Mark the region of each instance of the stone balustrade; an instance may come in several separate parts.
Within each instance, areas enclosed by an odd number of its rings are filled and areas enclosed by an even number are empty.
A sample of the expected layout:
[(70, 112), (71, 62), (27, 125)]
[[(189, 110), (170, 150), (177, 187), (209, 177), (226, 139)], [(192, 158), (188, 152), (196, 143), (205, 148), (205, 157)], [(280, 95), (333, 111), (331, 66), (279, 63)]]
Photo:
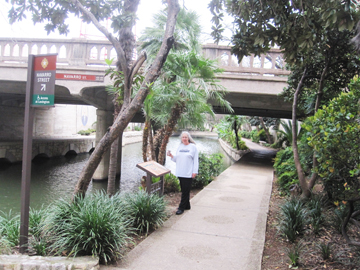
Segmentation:
[[(0, 38), (0, 64), (5, 63), (10, 63), (14, 64), (27, 62), (28, 54), (43, 54), (58, 53), (57, 61), (58, 65), (78, 66), (79, 67), (101, 66), (106, 67), (105, 59), (116, 59), (116, 54), (115, 50), (110, 42), (105, 40), (69, 39), (40, 39), (18, 38)], [(284, 70), (285, 63), (282, 57), (281, 49), (273, 49), (265, 55), (260, 57), (250, 56), (245, 56), (239, 64), (236, 57), (231, 54), (231, 47), (212, 44), (205, 44), (203, 47), (203, 52), (205, 56), (211, 59), (219, 59), (221, 67), (228, 73), (280, 76), (289, 74), (289, 71)]]

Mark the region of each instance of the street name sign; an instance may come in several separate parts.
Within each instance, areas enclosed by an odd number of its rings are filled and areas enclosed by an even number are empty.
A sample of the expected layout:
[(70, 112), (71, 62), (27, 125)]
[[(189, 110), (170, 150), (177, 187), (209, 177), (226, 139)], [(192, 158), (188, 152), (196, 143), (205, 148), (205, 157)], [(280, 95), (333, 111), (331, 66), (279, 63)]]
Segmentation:
[(31, 106), (54, 106), (55, 79), (56, 75), (56, 59), (57, 55), (38, 55), (40, 56), (35, 56), (34, 60), (33, 75), (32, 82), (33, 80), (33, 89), (32, 97)]

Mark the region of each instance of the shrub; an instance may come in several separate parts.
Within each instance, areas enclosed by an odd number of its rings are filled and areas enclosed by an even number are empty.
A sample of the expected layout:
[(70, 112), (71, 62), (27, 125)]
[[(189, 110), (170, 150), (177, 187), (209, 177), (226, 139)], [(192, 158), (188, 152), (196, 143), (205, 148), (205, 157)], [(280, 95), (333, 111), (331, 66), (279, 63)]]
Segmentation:
[(298, 235), (302, 235), (305, 228), (306, 222), (307, 211), (305, 207), (303, 202), (301, 202), (297, 197), (293, 197), (281, 206), (280, 219), (280, 229), (281, 233), (287, 237), (290, 242), (294, 242)]
[(292, 149), (288, 147), (284, 149), (279, 151), (276, 155), (274, 165), (275, 172), (277, 176), (278, 177), (277, 182), (279, 185), (279, 189), (287, 194), (289, 194), (289, 190), (291, 185), (297, 184), (299, 183), (296, 169), (294, 161)]
[(134, 126), (134, 130), (137, 131), (141, 131), (141, 127), (139, 126)]
[(11, 244), (6, 238), (1, 235), (0, 236), (0, 254), (7, 254), (11, 252)]
[(208, 156), (200, 152), (199, 157), (199, 172), (195, 179), (193, 179), (192, 186), (192, 188), (202, 188), (207, 185), (217, 176), (221, 173), (222, 169), (222, 163), (223, 155), (218, 153), (212, 154)]
[(118, 194), (110, 198), (104, 193), (100, 192), (91, 195), (87, 195), (85, 198), (79, 197), (73, 202), (63, 199), (56, 202), (49, 209), (48, 215), (45, 220), (44, 232), (48, 235), (52, 243), (50, 247), (53, 252), (58, 255), (68, 254), (68, 256), (87, 255), (98, 256), (101, 263), (106, 263), (112, 260), (118, 259), (121, 255), (121, 249), (127, 244), (130, 239), (128, 235), (131, 231), (131, 219), (126, 215)]
[(251, 137), (251, 132), (243, 130), (241, 130), (240, 132), (239, 130), (239, 135), (243, 138), (245, 138), (250, 139)]
[(150, 230), (162, 225), (162, 224), (167, 216), (165, 211), (166, 209), (166, 205), (164, 199), (156, 194), (149, 194), (141, 189), (138, 193), (127, 193), (125, 196), (125, 209), (127, 215), (131, 217), (133, 227), (141, 233), (145, 233), (147, 234)]
[(1, 212), (0, 221), (0, 234), (3, 240), (7, 242), (12, 247), (19, 245), (20, 229), (20, 216), (18, 215), (12, 216), (11, 210), (8, 215), (3, 212)]
[(258, 143), (260, 140), (260, 138), (257, 130), (252, 130), (250, 134), (251, 138), (252, 141)]
[(164, 191), (165, 195), (166, 193), (175, 192), (179, 192), (180, 190), (180, 186), (179, 179), (174, 175), (170, 173), (170, 174), (165, 175)]
[(348, 208), (344, 205), (343, 204), (336, 208), (335, 207), (334, 214), (331, 218), (330, 221), (331, 224), (337, 232), (342, 233), (342, 225), (343, 221), (348, 214)]

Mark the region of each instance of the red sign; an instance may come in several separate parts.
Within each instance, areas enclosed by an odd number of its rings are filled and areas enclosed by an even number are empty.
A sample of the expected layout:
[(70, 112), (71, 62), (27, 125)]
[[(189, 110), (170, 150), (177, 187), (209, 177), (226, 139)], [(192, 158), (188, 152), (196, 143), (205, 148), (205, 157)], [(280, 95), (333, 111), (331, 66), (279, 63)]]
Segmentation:
[(56, 73), (56, 79), (59, 80), (73, 80), (90, 81), (103, 82), (104, 80), (104, 76), (98, 75), (75, 74), (61, 73)]

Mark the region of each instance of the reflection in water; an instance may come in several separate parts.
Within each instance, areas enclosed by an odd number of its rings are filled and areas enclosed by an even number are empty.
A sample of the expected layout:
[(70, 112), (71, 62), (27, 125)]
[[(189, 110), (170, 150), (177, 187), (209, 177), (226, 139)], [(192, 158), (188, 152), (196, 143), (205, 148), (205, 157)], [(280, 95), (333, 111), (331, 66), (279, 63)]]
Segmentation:
[[(54, 200), (71, 196), (77, 181), (78, 177), (90, 154), (80, 154), (76, 156), (59, 157), (47, 159), (42, 159), (32, 163), (31, 193), (30, 198), (30, 204), (32, 208), (38, 208), (42, 205), (47, 205)], [(20, 212), (21, 174), (21, 164), (13, 164), (13, 165), (0, 171), (0, 210), (8, 213), (11, 208), (13, 212)], [(141, 177), (146, 174), (135, 165), (142, 162), (141, 143), (134, 143), (123, 147), (123, 157), (121, 183), (117, 182), (116, 188), (123, 192), (138, 191)], [(216, 138), (207, 137), (209, 138), (194, 138), (200, 152), (209, 154), (212, 153), (223, 152)], [(89, 192), (96, 190), (106, 190), (107, 182), (90, 182)], [(180, 143), (180, 139), (176, 137), (171, 137), (167, 148), (174, 153)], [(174, 171), (176, 165), (167, 157), (165, 166)], [(224, 169), (231, 165), (231, 161), (224, 153)]]

